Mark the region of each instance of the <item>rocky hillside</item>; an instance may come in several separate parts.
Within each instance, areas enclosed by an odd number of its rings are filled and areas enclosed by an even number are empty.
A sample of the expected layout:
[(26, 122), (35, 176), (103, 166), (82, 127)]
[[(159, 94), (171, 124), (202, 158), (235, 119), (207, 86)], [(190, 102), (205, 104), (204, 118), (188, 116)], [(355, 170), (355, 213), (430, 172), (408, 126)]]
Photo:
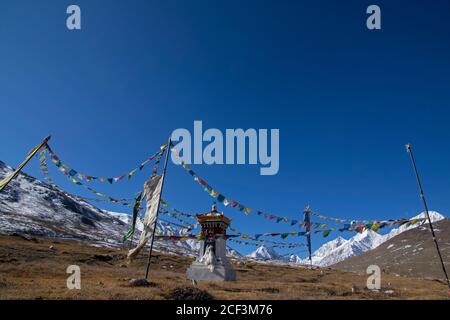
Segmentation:
[[(360, 234), (357, 234), (347, 240), (341, 237), (339, 237), (331, 241), (326, 243), (313, 253), (312, 257), (312, 261), (314, 265), (323, 267), (330, 266), (355, 256), (358, 256), (366, 252), (368, 252), (376, 248), (387, 241), (399, 235), (408, 230), (411, 230), (420, 227), (422, 223), (420, 223), (413, 225), (403, 225), (397, 228), (392, 229), (386, 234), (380, 234), (370, 230), (366, 230)], [(445, 219), (443, 215), (434, 211), (430, 211), (430, 217), (433, 222), (436, 222)], [(410, 219), (425, 218), (425, 213), (422, 213)], [(309, 264), (309, 259), (304, 259), (300, 262), (304, 264)]]
[[(426, 225), (406, 231), (394, 237), (383, 243), (376, 248), (359, 256), (351, 258), (333, 265), (332, 267), (343, 270), (361, 272), (365, 272), (368, 265), (378, 265), (384, 273), (394, 274), (424, 278), (442, 278), (444, 277), (431, 234), (428, 225)], [(450, 272), (450, 220), (446, 219), (434, 223), (435, 231), (448, 272)]]

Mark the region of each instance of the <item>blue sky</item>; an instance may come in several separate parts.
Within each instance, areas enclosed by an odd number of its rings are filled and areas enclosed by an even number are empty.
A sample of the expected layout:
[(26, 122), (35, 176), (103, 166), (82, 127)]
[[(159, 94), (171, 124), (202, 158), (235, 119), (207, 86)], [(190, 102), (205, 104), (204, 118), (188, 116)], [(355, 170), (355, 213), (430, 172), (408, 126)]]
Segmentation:
[[(410, 163), (404, 147), (405, 143), (412, 142), (431, 208), (448, 215), (450, 211), (449, 131), (450, 73), (450, 4), (446, 1), (256, 1), (39, 1), (17, 0), (3, 4), (0, 13), (0, 105), (2, 117), (0, 159), (11, 165), (19, 164), (28, 150), (48, 134), (52, 134), (51, 145), (63, 160), (81, 171), (102, 176), (111, 176), (126, 172), (156, 150), (175, 128), (193, 129), (193, 120), (202, 120), (204, 128), (280, 128), (280, 172), (274, 176), (259, 176), (259, 166), (196, 165), (194, 170), (222, 193), (253, 208), (292, 218), (299, 218), (306, 204), (325, 215), (358, 219), (382, 219), (408, 217), (419, 213), (422, 209)], [(213, 200), (180, 168), (170, 164), (163, 197), (176, 207), (193, 213), (208, 211)], [(235, 210), (219, 207), (233, 219), (233, 226), (247, 233), (299, 230), (268, 221), (254, 215), (247, 217)], [(127, 197), (137, 191), (150, 173), (149, 169), (132, 180), (112, 186), (96, 184), (92, 187), (117, 197)], [(382, 31), (368, 31), (365, 26), (367, 6), (375, 3), (382, 9)], [(66, 30), (66, 7), (74, 2), (82, 9), (82, 31)], [(68, 191), (88, 196), (53, 169), (52, 175)], [(340, 234), (334, 233), (324, 240), (319, 236), (313, 237), (313, 249)], [(25, 171), (41, 178), (36, 160)], [(121, 206), (106, 206), (110, 210), (123, 211)], [(237, 246), (244, 254), (254, 249)], [(305, 240), (294, 236), (289, 242)]]

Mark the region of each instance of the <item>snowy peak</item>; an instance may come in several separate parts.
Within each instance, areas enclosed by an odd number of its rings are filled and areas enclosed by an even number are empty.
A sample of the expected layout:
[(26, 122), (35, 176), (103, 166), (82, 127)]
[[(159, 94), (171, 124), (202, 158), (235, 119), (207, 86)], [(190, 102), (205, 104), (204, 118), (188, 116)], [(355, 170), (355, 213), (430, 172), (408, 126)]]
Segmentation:
[(285, 264), (298, 264), (302, 263), (302, 259), (298, 255), (294, 254), (286, 255), (282, 255), (275, 251), (272, 247), (268, 247), (264, 245), (261, 245), (254, 251), (246, 256), (248, 258), (261, 261), (272, 261)]
[(267, 247), (264, 245), (260, 245), (254, 252), (250, 253), (247, 257), (259, 260), (277, 260), (281, 258), (281, 257), (273, 248)]
[[(446, 217), (438, 212), (434, 211), (429, 211), (429, 215), (432, 222), (436, 222), (445, 219)], [(427, 212), (422, 212), (422, 213), (412, 218), (413, 219), (427, 218), (426, 213)]]
[(297, 255), (293, 254), (286, 258), (287, 262), (296, 264), (300, 264), (302, 261), (302, 259)]
[(234, 249), (231, 248), (227, 246), (227, 256), (234, 259), (238, 260), (242, 260), (243, 258), (243, 257), (239, 252)]
[(340, 236), (339, 237), (326, 243), (313, 253), (314, 256), (317, 257), (323, 257), (329, 253), (331, 251), (344, 244), (347, 240)]
[(339, 246), (330, 251), (319, 259), (313, 259), (313, 263), (317, 265), (324, 266), (328, 266), (356, 255), (359, 255), (381, 244), (383, 237), (377, 233), (370, 230), (366, 230), (360, 234), (358, 234), (348, 240), (345, 241)]
[(365, 230), (361, 233), (359, 233), (347, 241), (347, 243), (356, 244), (361, 247), (373, 248), (377, 246), (382, 243), (383, 236), (371, 230)]
[[(383, 243), (398, 235), (408, 230), (410, 230), (418, 227), (424, 224), (428, 224), (428, 220), (426, 220), (422, 222), (414, 225), (408, 225), (406, 224), (399, 227), (391, 230), (388, 234), (384, 235)], [(435, 222), (445, 219), (445, 216), (444, 216), (438, 212), (434, 211), (429, 211), (430, 221)], [(426, 216), (426, 212), (423, 212), (418, 215), (417, 215), (410, 219), (423, 219), (427, 218)]]

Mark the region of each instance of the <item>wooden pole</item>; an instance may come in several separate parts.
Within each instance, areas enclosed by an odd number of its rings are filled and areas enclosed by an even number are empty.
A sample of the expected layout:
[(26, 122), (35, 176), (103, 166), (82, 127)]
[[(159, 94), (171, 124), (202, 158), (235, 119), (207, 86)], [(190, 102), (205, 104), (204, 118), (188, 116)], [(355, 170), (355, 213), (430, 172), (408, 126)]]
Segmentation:
[(51, 137), (52, 136), (48, 136), (38, 145), (33, 148), (28, 154), (26, 158), (12, 174), (8, 177), (1, 181), (0, 182), (0, 192), (4, 190), (9, 183), (15, 178), (34, 156), (37, 152), (47, 144)]
[(146, 268), (145, 279), (148, 279), (148, 275), (151, 261), (154, 242), (157, 224), (160, 206), (160, 201), (163, 190), (168, 162), (171, 144), (171, 137), (169, 137), (168, 142), (166, 149), (166, 156), (164, 164), (163, 172), (162, 176), (161, 189), (158, 202), (156, 214), (156, 217), (153, 228), (151, 243), (150, 247), (148, 260)]
[(450, 294), (450, 282), (441, 253), (439, 247), (435, 234), (431, 219), (429, 213), (428, 206), (425, 197), (424, 193), (417, 169), (415, 160), (412, 149), (410, 144), (406, 144), (406, 149), (410, 156), (413, 167), (413, 168), (420, 192), (420, 197), (422, 200), (427, 218), (434, 243), (439, 257), (442, 268), (443, 271), (446, 278), (447, 284), (449, 289), (448, 293)]

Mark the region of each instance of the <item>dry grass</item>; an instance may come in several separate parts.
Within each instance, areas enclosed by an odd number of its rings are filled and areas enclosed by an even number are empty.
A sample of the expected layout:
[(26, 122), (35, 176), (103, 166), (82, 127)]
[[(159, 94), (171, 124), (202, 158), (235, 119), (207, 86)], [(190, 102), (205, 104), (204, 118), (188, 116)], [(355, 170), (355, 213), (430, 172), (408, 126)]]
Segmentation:
[[(129, 279), (142, 277), (145, 269), (146, 255), (142, 255), (132, 265), (127, 265), (125, 258), (126, 249), (113, 249), (93, 247), (81, 242), (46, 239), (29, 240), (17, 237), (0, 236), (0, 299), (165, 299), (179, 293), (181, 288), (188, 288), (194, 285), (184, 276), (192, 258), (156, 253), (151, 266), (150, 279), (153, 285), (148, 287), (130, 287)], [(441, 299), (448, 299), (446, 286), (442, 282), (384, 275), (382, 279), (383, 290), (377, 293), (365, 289), (366, 275), (327, 269), (310, 270), (299, 267), (269, 265), (251, 263), (239, 266), (235, 265), (238, 281), (234, 282), (203, 282), (198, 284), (198, 289), (203, 290), (216, 299)], [(73, 264), (81, 266), (81, 290), (68, 290), (66, 286), (66, 267)], [(361, 289), (352, 292), (352, 284)], [(383, 293), (387, 289), (395, 291), (391, 294)]]

